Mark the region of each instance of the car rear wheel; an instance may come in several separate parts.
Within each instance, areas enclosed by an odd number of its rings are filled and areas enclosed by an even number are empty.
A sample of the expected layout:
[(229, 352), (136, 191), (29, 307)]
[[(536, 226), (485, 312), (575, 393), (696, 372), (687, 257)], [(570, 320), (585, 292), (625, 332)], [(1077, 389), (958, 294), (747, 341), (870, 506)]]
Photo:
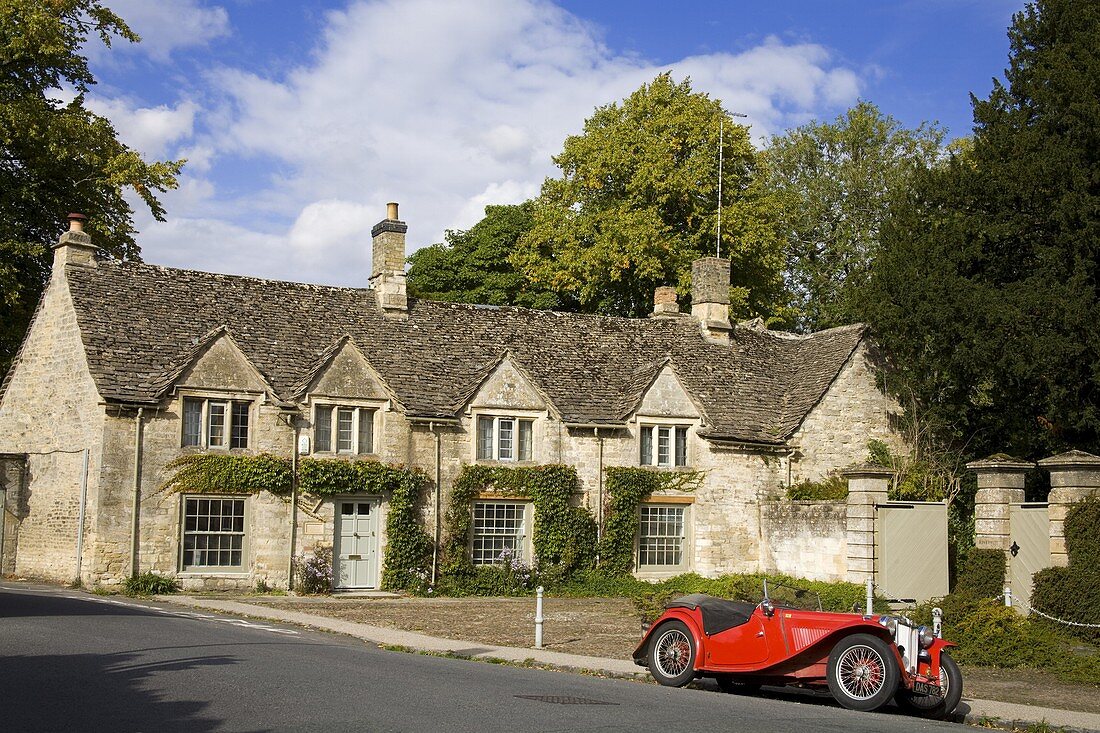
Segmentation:
[(875, 711), (887, 704), (897, 691), (900, 675), (894, 653), (888, 644), (880, 638), (867, 634), (854, 634), (839, 641), (829, 655), (827, 671), (828, 686), (832, 695), (842, 707), (863, 711)]
[(696, 655), (695, 645), (691, 634), (685, 623), (674, 620), (661, 625), (653, 635), (649, 650), (648, 669), (656, 681), (662, 685), (680, 687), (686, 684), (695, 677), (694, 663)]
[(908, 690), (899, 689), (895, 698), (900, 707), (910, 713), (929, 719), (941, 719), (952, 713), (962, 699), (962, 678), (960, 668), (946, 652), (940, 652), (940, 683), (944, 693), (942, 697), (917, 695)]

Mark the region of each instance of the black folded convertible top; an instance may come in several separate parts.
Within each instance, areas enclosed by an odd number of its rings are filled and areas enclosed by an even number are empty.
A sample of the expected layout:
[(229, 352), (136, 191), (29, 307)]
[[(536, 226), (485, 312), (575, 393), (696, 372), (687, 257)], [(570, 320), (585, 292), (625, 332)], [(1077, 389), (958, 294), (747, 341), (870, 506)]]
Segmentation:
[(756, 607), (754, 604), (723, 599), (718, 598), (704, 594), (692, 594), (674, 600), (668, 603), (666, 608), (679, 607), (699, 609), (703, 620), (704, 632), (708, 636), (742, 625), (748, 621)]

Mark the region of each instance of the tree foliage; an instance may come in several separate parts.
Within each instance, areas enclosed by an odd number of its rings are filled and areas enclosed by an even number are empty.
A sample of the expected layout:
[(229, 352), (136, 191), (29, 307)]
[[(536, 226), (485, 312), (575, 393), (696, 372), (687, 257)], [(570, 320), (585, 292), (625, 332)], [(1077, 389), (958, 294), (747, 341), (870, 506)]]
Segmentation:
[(554, 158), (562, 176), (546, 180), (534, 204), (532, 229), (523, 236), (511, 261), (526, 278), (586, 311), (637, 317), (651, 312), (654, 287), (674, 284), (682, 294), (690, 292), (691, 261), (715, 252), (717, 228), (719, 122), (724, 118), (722, 255), (732, 258), (733, 316), (771, 315), (780, 301), (782, 256), (772, 205), (757, 175), (757, 158), (745, 127), (735, 124), (718, 101), (692, 91), (689, 79), (676, 84), (666, 72), (619, 103), (602, 106), (585, 122), (583, 134), (567, 137), (562, 153)]
[(560, 309), (565, 305), (556, 294), (536, 287), (514, 269), (509, 259), (514, 252), (518, 241), (532, 227), (532, 203), (526, 202), (518, 205), (492, 205), (486, 207), (484, 218), (468, 230), (447, 230), (445, 243), (439, 243), (417, 250), (409, 259), (408, 286), (411, 294), (417, 297), (453, 302), (479, 303), (493, 305), (514, 305), (546, 309)]
[(850, 323), (858, 319), (854, 296), (865, 284), (878, 251), (881, 225), (891, 195), (908, 185), (912, 167), (928, 167), (937, 159), (943, 139), (943, 130), (927, 123), (911, 131), (869, 102), (862, 101), (831, 123), (812, 122), (773, 138), (764, 153), (766, 182), (777, 198), (780, 224), (785, 244), (787, 286), (791, 292), (793, 313), (798, 330), (812, 331)]
[(936, 169), (916, 173), (912, 190), (899, 200), (883, 228), (882, 248), (862, 307), (899, 367), (896, 380), (951, 437), (970, 440), (971, 452), (982, 455), (1003, 450), (1019, 456), (1037, 457), (1070, 445), (1093, 451), (1100, 449), (1098, 399), (1100, 338), (1097, 275), (1100, 235), (1100, 5), (1078, 0), (1040, 0), (1016, 15), (1009, 33), (1011, 48), (1009, 67), (986, 101), (974, 99), (974, 141)]
[(23, 336), (50, 270), (50, 246), (63, 231), (65, 214), (75, 210), (90, 216), (87, 229), (99, 247), (115, 257), (137, 259), (140, 251), (134, 240), (133, 211), (123, 195), (127, 188), (135, 192), (159, 220), (165, 213), (155, 194), (174, 187), (183, 161), (146, 163), (137, 152), (120, 142), (109, 121), (90, 112), (84, 105), (84, 95), (95, 82), (81, 49), (90, 37), (97, 37), (108, 47), (116, 37), (133, 43), (139, 40), (124, 22), (97, 0), (1, 0), (0, 11), (0, 294), (0, 374), (6, 371)]

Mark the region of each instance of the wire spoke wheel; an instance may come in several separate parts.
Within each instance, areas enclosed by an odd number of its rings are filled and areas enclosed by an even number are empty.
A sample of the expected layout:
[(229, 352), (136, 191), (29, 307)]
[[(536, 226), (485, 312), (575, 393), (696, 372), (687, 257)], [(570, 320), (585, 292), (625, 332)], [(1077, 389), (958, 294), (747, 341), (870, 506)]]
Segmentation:
[(857, 700), (868, 700), (882, 689), (886, 678), (886, 662), (878, 652), (868, 646), (857, 645), (850, 648), (843, 653), (838, 661), (837, 673), (838, 680), (848, 695)]
[(670, 678), (676, 678), (683, 674), (689, 667), (691, 659), (691, 641), (684, 632), (677, 628), (673, 628), (662, 634), (656, 643), (656, 650), (654, 656), (654, 662), (660, 672)]

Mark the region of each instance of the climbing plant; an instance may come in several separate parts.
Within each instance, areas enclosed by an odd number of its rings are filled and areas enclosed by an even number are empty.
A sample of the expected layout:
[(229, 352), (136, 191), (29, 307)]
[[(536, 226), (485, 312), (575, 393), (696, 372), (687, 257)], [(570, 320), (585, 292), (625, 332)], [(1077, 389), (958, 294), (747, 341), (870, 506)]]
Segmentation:
[(443, 549), (442, 574), (455, 578), (471, 577), (474, 573), (468, 545), (472, 522), (472, 503), (477, 496), (486, 493), (508, 497), (532, 499), (535, 516), (532, 539), (536, 564), (541, 573), (552, 572), (562, 577), (575, 571), (592, 567), (596, 548), (596, 528), (592, 515), (584, 508), (571, 505), (571, 501), (580, 488), (575, 467), (560, 465), (545, 465), (529, 467), (509, 467), (478, 465), (466, 465), (453, 485), (450, 505), (445, 517), (446, 537)]
[(630, 573), (633, 568), (634, 539), (638, 528), (638, 510), (641, 503), (649, 496), (658, 491), (667, 490), (693, 491), (701, 481), (703, 474), (695, 471), (660, 471), (646, 468), (609, 466), (605, 470), (608, 499), (608, 513), (605, 522), (604, 533), (599, 547), (600, 569), (609, 575)]
[(194, 493), (257, 493), (265, 490), (275, 494), (288, 494), (292, 487), (292, 468), (290, 460), (265, 453), (254, 455), (195, 453), (181, 456), (168, 463), (165, 470), (174, 471), (163, 486), (171, 491)]

